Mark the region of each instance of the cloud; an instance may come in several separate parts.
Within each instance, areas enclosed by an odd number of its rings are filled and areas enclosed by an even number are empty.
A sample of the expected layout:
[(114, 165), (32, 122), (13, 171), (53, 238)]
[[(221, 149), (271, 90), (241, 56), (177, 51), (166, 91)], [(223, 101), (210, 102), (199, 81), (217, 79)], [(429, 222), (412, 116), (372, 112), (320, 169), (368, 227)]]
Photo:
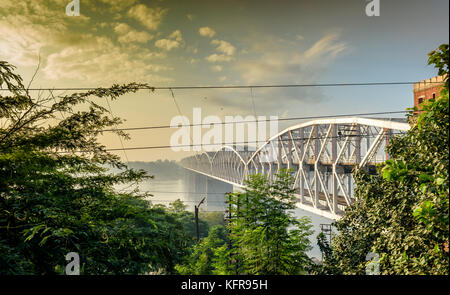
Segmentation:
[(179, 42), (175, 40), (165, 39), (160, 39), (155, 42), (155, 46), (161, 49), (169, 51), (180, 46), (180, 44)]
[(298, 56), (297, 60), (300, 62), (308, 60), (317, 60), (323, 57), (327, 57), (325, 59), (321, 59), (327, 61), (334, 58), (345, 50), (347, 49), (347, 45), (343, 42), (338, 42), (339, 34), (330, 34), (324, 37), (318, 41), (309, 49), (302, 55)]
[(122, 36), (119, 37), (118, 40), (121, 43), (134, 43), (132, 42), (141, 43), (145, 43), (153, 39), (153, 35), (151, 35), (145, 32), (144, 32), (131, 31), (126, 34)]
[(236, 65), (242, 76), (248, 83), (279, 83), (284, 81), (284, 83), (301, 83), (307, 81), (313, 81), (320, 77), (329, 63), (333, 61), (336, 57), (345, 52), (348, 48), (347, 44), (339, 40), (339, 34), (328, 34), (316, 42), (309, 48), (303, 52), (290, 48), (288, 53), (281, 51), (266, 51), (261, 57), (253, 61), (243, 61)]
[[(93, 86), (116, 83), (125, 83), (133, 81), (155, 83), (164, 83), (174, 81), (162, 73), (173, 70), (172, 68), (156, 61), (167, 56), (164, 52), (155, 52), (141, 45), (155, 37), (144, 31), (137, 31), (128, 24), (123, 22), (117, 23), (100, 20), (83, 16), (77, 17), (65, 17), (63, 8), (68, 4), (66, 0), (55, 0), (37, 1), (25, 0), (21, 1), (5, 0), (0, 0), (0, 56), (9, 62), (19, 66), (36, 66), (39, 52), (41, 56), (41, 72), (44, 83), (56, 83), (60, 85), (68, 82), (81, 81), (80, 84)], [(162, 9), (150, 9), (149, 17), (152, 21), (150, 27), (156, 27), (164, 13)], [(112, 4), (118, 9), (132, 5), (137, 1), (127, 0), (119, 0)], [(139, 18), (139, 11), (143, 10), (141, 6), (134, 6), (129, 13)], [(181, 33), (176, 31), (170, 35), (178, 43), (181, 37)], [(88, 11), (97, 12), (87, 2), (85, 9), (85, 15)], [(109, 32), (108, 28), (113, 28), (113, 35)]]
[(159, 26), (162, 21), (164, 15), (167, 13), (168, 9), (163, 9), (158, 7), (156, 8), (150, 8), (141, 3), (130, 8), (127, 14), (128, 17), (135, 19), (145, 26), (151, 30), (157, 30)]
[(183, 41), (181, 33), (178, 29), (169, 35), (167, 39), (162, 39), (158, 40), (155, 42), (155, 46), (159, 48), (164, 50), (169, 51), (173, 49), (181, 47), (183, 45)]
[(210, 42), (214, 45), (218, 45), (217, 46), (216, 50), (230, 56), (234, 54), (236, 49), (235, 47), (228, 42), (227, 41), (219, 40), (213, 40)]
[(118, 40), (119, 42), (123, 44), (132, 43), (145, 43), (153, 39), (154, 36), (146, 32), (142, 31), (140, 32), (135, 30), (128, 25), (124, 23), (119, 23), (114, 27), (114, 31), (119, 35)]
[(221, 54), (220, 55), (216, 54), (213, 54), (205, 58), (208, 61), (213, 63), (218, 62), (228, 62), (232, 60), (232, 57), (227, 55)]
[(223, 67), (219, 65), (214, 65), (216, 66), (212, 66), (211, 68), (213, 71), (220, 72), (223, 70)]
[[(111, 10), (116, 11), (121, 11), (126, 8), (129, 7), (137, 2), (137, 0), (113, 0), (115, 1), (107, 0), (99, 0), (102, 2), (106, 4), (110, 5)], [(92, 4), (94, 4), (93, 2)]]
[(209, 27), (203, 27), (199, 28), (199, 34), (202, 36), (211, 38), (217, 33), (214, 30)]
[(148, 49), (144, 49), (140, 47), (139, 47), (134, 54), (139, 58), (144, 60), (151, 59), (151, 60), (156, 59), (162, 59), (167, 57), (167, 54), (164, 52), (157, 52), (151, 51)]
[(144, 59), (144, 57), (149, 55), (139, 56), (134, 55), (130, 52), (124, 51), (122, 47), (116, 46), (108, 37), (86, 36), (83, 41), (83, 45), (66, 47), (61, 51), (48, 55), (46, 66), (42, 69), (46, 77), (51, 80), (56, 80), (65, 79), (83, 81), (94, 84), (113, 83), (127, 83), (132, 81), (153, 83), (171, 81), (171, 79), (154, 73), (171, 69), (167, 66), (153, 64), (150, 59)]
[(52, 34), (52, 30), (43, 26), (38, 25), (34, 26), (23, 16), (18, 16), (13, 18), (9, 17), (3, 20), (0, 20), (0, 56), (9, 62), (17, 65), (32, 66), (37, 64), (38, 56), (40, 51), (46, 44)]
[[(334, 60), (349, 51), (348, 45), (344, 42), (340, 40), (340, 34), (327, 34), (312, 44), (306, 50), (299, 50), (295, 44), (288, 42), (280, 43), (279, 40), (273, 39), (273, 45), (267, 38), (262, 42), (264, 50), (251, 51), (252, 56), (259, 53), (255, 59), (249, 60), (239, 60), (233, 67), (243, 79), (245, 84), (252, 85), (297, 84), (314, 84), (323, 76), (327, 69)], [(258, 102), (257, 106), (258, 112), (267, 113), (272, 113), (283, 108), (288, 108), (290, 112), (294, 111), (298, 108), (304, 111), (327, 98), (323, 94), (321, 89), (317, 88), (263, 88), (253, 92)], [(229, 97), (224, 95), (216, 98), (220, 103), (236, 109), (247, 107), (247, 101), (238, 99), (239, 95), (231, 101)], [(270, 50), (271, 47), (278, 50)], [(273, 99), (276, 97), (281, 99)]]
[(234, 59), (232, 57), (237, 49), (227, 41), (219, 40), (213, 40), (212, 39), (211, 44), (216, 45), (216, 51), (220, 52), (222, 54), (212, 54), (206, 57), (205, 59), (209, 62), (215, 63), (218, 62), (229, 62)]
[(169, 35), (169, 39), (174, 39), (179, 42), (181, 42), (183, 40), (182, 37), (180, 30), (176, 30)]
[[(39, 52), (50, 43), (57, 46), (71, 43), (76, 39), (75, 34), (69, 30), (70, 22), (63, 18), (59, 17), (55, 7), (62, 4), (62, 0), (50, 0), (43, 3), (27, 0), (20, 1), (6, 0), (0, 0), (0, 54), (1, 58), (17, 65), (30, 66), (35, 66), (37, 63)], [(90, 19), (84, 16), (78, 17), (78, 25), (82, 28)]]

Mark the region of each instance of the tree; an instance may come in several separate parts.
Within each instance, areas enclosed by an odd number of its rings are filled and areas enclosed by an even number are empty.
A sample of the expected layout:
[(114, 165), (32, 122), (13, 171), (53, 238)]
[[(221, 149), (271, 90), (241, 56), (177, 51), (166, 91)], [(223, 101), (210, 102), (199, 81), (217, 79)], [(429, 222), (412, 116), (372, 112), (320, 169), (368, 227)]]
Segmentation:
[(210, 227), (213, 227), (219, 225), (225, 226), (224, 213), (225, 212), (219, 211), (215, 211), (211, 212), (199, 210), (199, 218), (204, 221), (207, 222)]
[(449, 148), (449, 107), (448, 84), (448, 45), (441, 45), (438, 50), (431, 52), (429, 56), (429, 64), (434, 64), (439, 70), (439, 74), (447, 73), (445, 85), (438, 99), (425, 101), (421, 106), (422, 111), (413, 125), (406, 135), (393, 138), (387, 148), (390, 159), (378, 166), (376, 175), (371, 175), (361, 169), (354, 174), (356, 186), (355, 193), (358, 201), (346, 210), (345, 216), (334, 224), (338, 232), (332, 243), (332, 254), (326, 253), (328, 257), (324, 262), (323, 273), (336, 273), (336, 269), (345, 274), (364, 274), (367, 263), (366, 256), (369, 252), (379, 253), (380, 257), (380, 270), (382, 274), (449, 274), (449, 253), (448, 249), (449, 233)]
[[(46, 274), (63, 273), (66, 264), (65, 255), (70, 252), (78, 252), (81, 260), (81, 270), (83, 274), (95, 274), (144, 273), (152, 271), (174, 272), (173, 267), (180, 261), (188, 244), (183, 226), (175, 216), (160, 208), (152, 208), (145, 199), (147, 195), (136, 190), (128, 193), (119, 193), (114, 190), (114, 185), (140, 182), (150, 178), (144, 171), (130, 169), (120, 161), (119, 157), (108, 152), (98, 139), (105, 129), (110, 129), (123, 121), (112, 115), (95, 101), (95, 98), (114, 99), (142, 88), (154, 89), (145, 84), (114, 85), (109, 88), (103, 88), (60, 96), (53, 95), (32, 97), (28, 88), (24, 86), (21, 77), (14, 73), (14, 66), (0, 60), (0, 88), (8, 90), (0, 93), (0, 247), (0, 274)], [(107, 167), (118, 169), (121, 173), (112, 173)], [(128, 138), (127, 134), (116, 130), (119, 136)]]
[(184, 263), (176, 266), (175, 268), (181, 275), (209, 275), (214, 273), (216, 261), (216, 253), (220, 251), (221, 247), (226, 246), (227, 240), (227, 234), (224, 226), (217, 225), (211, 228), (207, 237), (202, 239), (200, 243), (196, 244), (192, 247), (192, 252), (186, 259)]
[[(183, 226), (184, 231), (189, 238), (192, 245), (196, 239), (195, 224), (195, 217), (194, 213), (186, 210), (187, 206), (180, 200), (178, 199), (168, 205), (170, 206), (166, 209), (174, 215), (174, 216)], [(202, 219), (199, 218), (198, 222), (199, 226), (199, 238), (203, 238), (207, 236), (210, 228), (208, 223)]]
[(432, 51), (428, 54), (429, 59), (428, 60), (428, 65), (434, 65), (434, 67), (438, 69), (438, 75), (444, 76), (447, 75), (447, 76), (445, 80), (445, 87), (448, 91), (449, 83), (448, 77), (449, 67), (449, 45), (447, 44), (442, 44), (436, 49)]
[(308, 237), (311, 233), (310, 221), (305, 217), (297, 219), (293, 215), (296, 201), (292, 187), (293, 181), (292, 175), (289, 171), (283, 170), (276, 175), (276, 180), (271, 183), (264, 175), (251, 175), (246, 182), (247, 187), (244, 193), (234, 193), (229, 195), (229, 202), (231, 214), (231, 219), (228, 225), (229, 237), (232, 242), (231, 249), (226, 249), (225, 245), (218, 249), (218, 255), (222, 255), (221, 259), (216, 264), (217, 273), (226, 274), (298, 274), (304, 273), (311, 262), (306, 253), (310, 248)]

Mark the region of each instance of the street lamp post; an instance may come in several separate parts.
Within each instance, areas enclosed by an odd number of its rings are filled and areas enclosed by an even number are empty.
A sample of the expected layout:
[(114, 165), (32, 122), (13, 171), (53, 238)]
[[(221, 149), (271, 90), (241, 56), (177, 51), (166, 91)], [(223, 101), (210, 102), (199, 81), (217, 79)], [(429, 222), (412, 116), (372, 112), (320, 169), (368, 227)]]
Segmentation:
[(206, 198), (205, 196), (199, 203), (199, 204), (194, 206), (195, 212), (194, 210), (195, 220), (195, 230), (197, 241), (199, 241), (200, 240), (199, 233), (198, 216), (199, 208), (202, 203), (203, 203)]

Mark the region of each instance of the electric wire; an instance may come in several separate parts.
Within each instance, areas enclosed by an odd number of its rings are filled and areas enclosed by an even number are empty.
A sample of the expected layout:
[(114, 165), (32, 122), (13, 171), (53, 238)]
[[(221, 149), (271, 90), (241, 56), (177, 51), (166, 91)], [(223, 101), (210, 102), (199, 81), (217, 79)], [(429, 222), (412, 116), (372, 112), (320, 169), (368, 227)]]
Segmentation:
[[(258, 85), (227, 85), (183, 86), (167, 86), (151, 87), (152, 89), (157, 90), (181, 90), (204, 89), (237, 89), (260, 88), (287, 88), (310, 87), (337, 87), (360, 86), (371, 86), (394, 85), (411, 85), (421, 82), (419, 81), (396, 81), (392, 82), (361, 82), (339, 83), (328, 83), (306, 84), (280, 84)], [(40, 91), (53, 90), (57, 91), (61, 90), (72, 91), (86, 91), (98, 89), (102, 89), (102, 87), (60, 87), (58, 88), (54, 87), (52, 88), (29, 88), (25, 90), (30, 91)], [(135, 89), (142, 90), (148, 90), (148, 87), (138, 87)], [(442, 82), (437, 82), (431, 81), (426, 83), (438, 84), (442, 84)], [(9, 91), (9, 89), (3, 89), (3, 87), (0, 91)]]
[[(232, 124), (244, 123), (265, 122), (273, 120), (271, 119), (265, 119), (259, 120), (254, 120), (235, 121), (227, 122), (213, 123), (207, 124), (201, 123), (178, 125), (180, 126), (164, 125), (160, 125), (137, 127), (131, 127), (112, 129), (105, 129), (100, 131), (105, 132), (109, 132), (118, 130), (123, 131), (149, 130), (154, 129), (163, 129), (174, 128), (187, 127), (204, 126), (208, 126)], [(277, 121), (287, 121), (304, 120), (319, 119), (330, 118), (345, 117), (368, 116), (372, 116), (394, 114), (399, 114), (412, 113), (412, 111), (385, 111), (383, 112), (361, 113), (346, 114), (330, 115), (312, 116), (298, 117), (278, 118)]]
[[(226, 146), (247, 144), (254, 143), (256, 144), (262, 141), (244, 141), (242, 142), (218, 143), (201, 144), (197, 144), (175, 145), (177, 146), (169, 145), (154, 146), (132, 147), (128, 147), (124, 149), (128, 150), (142, 150), (161, 149), (174, 148), (193, 147), (216, 146)], [(319, 137), (301, 138), (294, 138), (294, 141), (317, 140), (325, 139), (340, 138), (340, 139), (348, 137), (355, 138), (359, 137), (364, 138), (371, 138), (379, 136), (377, 135), (344, 135), (340, 136)], [(109, 148), (104, 151), (122, 151), (123, 148)], [(293, 139), (279, 139), (273, 141), (281, 142), (290, 141)], [(400, 135), (405, 133), (390, 133), (390, 135)], [(76, 152), (88, 152), (86, 151), (73, 151)], [(271, 141), (265, 141), (265, 144), (269, 143)], [(62, 153), (68, 153), (67, 151)]]
[[(128, 165), (129, 161), (124, 145), (121, 137), (120, 134), (117, 134), (118, 137), (124, 153), (125, 158), (127, 162)], [(106, 102), (108, 106), (111, 115), (114, 119), (114, 115), (110, 104), (107, 97), (105, 97)], [(116, 129), (117, 131), (117, 128)]]

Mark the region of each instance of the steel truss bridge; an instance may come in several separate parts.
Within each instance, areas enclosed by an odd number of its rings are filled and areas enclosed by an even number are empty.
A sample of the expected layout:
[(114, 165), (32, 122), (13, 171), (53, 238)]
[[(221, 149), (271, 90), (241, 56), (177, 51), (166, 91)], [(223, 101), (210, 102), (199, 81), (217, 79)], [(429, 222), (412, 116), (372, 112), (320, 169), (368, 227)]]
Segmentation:
[(343, 215), (345, 208), (356, 201), (354, 194), (354, 184), (352, 173), (355, 169), (364, 169), (374, 172), (376, 164), (383, 162), (388, 158), (385, 148), (391, 137), (405, 132), (411, 128), (405, 120), (395, 119), (378, 119), (354, 117), (314, 120), (289, 127), (268, 140), (255, 151), (249, 151), (245, 146), (229, 145), (223, 146), (215, 152), (205, 152), (183, 159), (181, 163), (184, 168), (233, 185), (238, 187), (245, 188), (245, 181), (248, 175), (260, 173), (267, 176), (273, 182), (276, 172), (283, 168), (292, 169), (295, 179), (294, 186), (298, 200), (297, 207), (331, 219), (338, 219)]

